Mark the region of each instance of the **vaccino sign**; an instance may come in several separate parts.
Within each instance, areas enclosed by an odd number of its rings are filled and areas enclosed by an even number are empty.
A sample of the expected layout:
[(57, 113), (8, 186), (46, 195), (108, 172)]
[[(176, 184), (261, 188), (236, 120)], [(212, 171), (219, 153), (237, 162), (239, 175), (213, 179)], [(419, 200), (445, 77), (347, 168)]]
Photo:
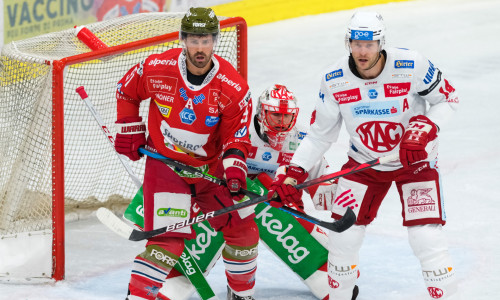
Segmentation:
[[(0, 45), (8, 43), (12, 41), (20, 40), (51, 32), (63, 30), (71, 28), (77, 25), (84, 25), (125, 15), (146, 12), (166, 11), (166, 0), (4, 0), (0, 8), (0, 15), (3, 19), (1, 23), (4, 28), (0, 28)], [(1, 37), (3, 32), (3, 44)]]
[(4, 39), (4, 43), (8, 43), (12, 41), (19, 40), (51, 32), (70, 28), (76, 25), (95, 22), (97, 18), (92, 15), (92, 9), (94, 5), (94, 0), (4, 0), (3, 11)]

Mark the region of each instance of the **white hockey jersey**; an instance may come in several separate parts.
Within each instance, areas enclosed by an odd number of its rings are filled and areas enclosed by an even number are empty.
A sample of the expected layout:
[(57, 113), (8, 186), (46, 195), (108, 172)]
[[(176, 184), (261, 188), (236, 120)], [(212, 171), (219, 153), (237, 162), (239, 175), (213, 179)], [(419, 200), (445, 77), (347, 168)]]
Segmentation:
[[(318, 161), (329, 148), (331, 144), (337, 141), (343, 120), (350, 137), (350, 148), (347, 154), (356, 161), (362, 163), (384, 156), (399, 152), (399, 144), (411, 117), (418, 115), (425, 115), (439, 127), (447, 121), (457, 108), (459, 101), (454, 88), (450, 82), (435, 65), (418, 53), (407, 49), (389, 48), (386, 52), (386, 61), (384, 69), (377, 78), (366, 80), (355, 76), (349, 67), (349, 55), (343, 58), (326, 69), (323, 73), (318, 100), (316, 106), (316, 119), (294, 156), (291, 162), (308, 170)], [(435, 160), (437, 156), (437, 139), (427, 145), (428, 161)], [(385, 171), (395, 170), (402, 167), (399, 161), (388, 164), (376, 166), (374, 169)]]
[[(270, 145), (262, 140), (257, 133), (254, 118), (250, 128), (250, 139), (252, 145), (247, 158), (248, 175), (251, 179), (262, 172), (267, 173), (271, 178), (275, 177), (277, 173), (284, 172), (284, 168), (289, 165), (292, 158), (297, 148), (306, 135), (306, 132), (300, 129), (295, 126), (287, 135), (281, 151), (274, 150)], [(334, 196), (337, 184), (335, 183), (331, 184), (325, 183), (324, 185), (320, 185), (307, 189), (310, 196), (316, 209), (323, 210), (329, 210)], [(308, 180), (314, 179), (325, 174), (330, 173), (328, 163), (324, 157), (315, 162), (309, 171)]]

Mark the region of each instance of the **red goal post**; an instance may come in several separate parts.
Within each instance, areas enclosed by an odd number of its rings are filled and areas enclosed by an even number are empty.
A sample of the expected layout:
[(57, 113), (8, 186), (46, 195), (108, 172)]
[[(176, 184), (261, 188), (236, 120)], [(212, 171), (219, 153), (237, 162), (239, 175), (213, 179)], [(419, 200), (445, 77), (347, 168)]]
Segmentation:
[[(85, 26), (109, 47), (92, 51), (76, 37), (74, 28), (7, 44), (2, 50), (0, 61), (0, 157), (0, 257), (24, 248), (32, 261), (42, 261), (41, 266), (25, 265), (21, 262), (0, 262), (0, 279), (51, 278), (62, 281), (65, 275), (65, 219), (78, 219), (90, 214), (100, 206), (104, 206), (123, 210), (135, 194), (136, 188), (83, 102), (75, 92), (76, 87), (84, 86), (93, 99), (93, 103), (107, 124), (113, 124), (116, 113), (115, 85), (129, 68), (151, 54), (165, 51), (179, 46), (178, 31), (183, 13), (146, 13), (126, 16)], [(231, 62), (243, 77), (247, 79), (247, 28), (245, 19), (220, 17), (221, 33), (216, 48), (216, 53)], [(49, 244), (46, 253), (30, 253), (29, 245)], [(131, 162), (133, 170), (143, 178), (144, 161)], [(146, 115), (147, 105), (142, 105), (141, 114)]]

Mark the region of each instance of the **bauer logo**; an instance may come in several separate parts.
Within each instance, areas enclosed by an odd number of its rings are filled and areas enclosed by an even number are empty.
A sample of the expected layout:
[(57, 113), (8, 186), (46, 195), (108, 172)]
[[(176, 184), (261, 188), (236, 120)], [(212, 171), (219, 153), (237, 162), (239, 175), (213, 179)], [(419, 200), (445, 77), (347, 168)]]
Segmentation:
[(414, 61), (412, 60), (396, 60), (394, 64), (394, 67), (397, 69), (405, 68), (412, 69), (414, 68)]
[(365, 31), (355, 30), (351, 30), (351, 39), (356, 40), (373, 40), (373, 32), (371, 31)]
[(328, 81), (333, 79), (342, 77), (343, 75), (343, 70), (341, 69), (337, 69), (339, 70), (336, 70), (326, 74), (325, 76), (325, 80)]

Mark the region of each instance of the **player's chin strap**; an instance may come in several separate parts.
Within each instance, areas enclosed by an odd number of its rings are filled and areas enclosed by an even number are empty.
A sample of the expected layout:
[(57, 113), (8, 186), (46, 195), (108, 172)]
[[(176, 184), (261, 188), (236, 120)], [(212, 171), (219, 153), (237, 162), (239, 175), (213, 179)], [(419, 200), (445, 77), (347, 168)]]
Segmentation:
[[(150, 231), (142, 231), (134, 229), (124, 222), (110, 211), (105, 208), (98, 209), (97, 216), (101, 221), (105, 225), (116, 233), (132, 241), (138, 241), (151, 238), (156, 236), (182, 228), (235, 211), (239, 209), (267, 201), (267, 194), (247, 200), (228, 207), (223, 208), (219, 210), (206, 213), (193, 218)], [(397, 160), (399, 155), (395, 154), (383, 157), (346, 169), (333, 173), (321, 176), (317, 178), (295, 186), (298, 189), (302, 189), (364, 170), (382, 164)], [(317, 224), (331, 231), (340, 232), (344, 231), (351, 227), (356, 222), (356, 216), (350, 208), (347, 208), (346, 212), (341, 219), (333, 222), (329, 222), (318, 220)], [(303, 215), (300, 212), (293, 210), (293, 214), (296, 216)], [(291, 210), (290, 208), (283, 208), (287, 212)]]

